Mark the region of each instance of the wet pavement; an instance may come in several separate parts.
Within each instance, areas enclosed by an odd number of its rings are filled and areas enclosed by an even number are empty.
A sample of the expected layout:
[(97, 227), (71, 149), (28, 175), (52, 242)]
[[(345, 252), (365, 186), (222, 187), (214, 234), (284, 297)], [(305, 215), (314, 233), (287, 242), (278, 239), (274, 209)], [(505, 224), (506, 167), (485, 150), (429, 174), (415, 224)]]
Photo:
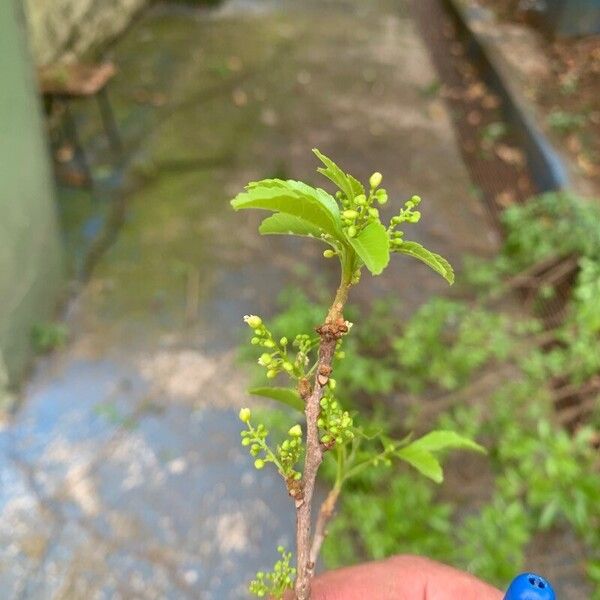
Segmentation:
[[(261, 215), (234, 214), (227, 202), (247, 181), (272, 175), (319, 182), (310, 148), (317, 146), (363, 180), (379, 169), (392, 198), (402, 200), (417, 192), (424, 198), (424, 218), (414, 237), (456, 261), (464, 252), (488, 254), (497, 242), (466, 176), (443, 103), (426, 93), (436, 78), (405, 2), (360, 0), (286, 2), (233, 0), (214, 10), (158, 5), (141, 18), (110, 51), (120, 70), (111, 92), (125, 146), (125, 165), (115, 173), (92, 105), (79, 107), (78, 117), (85, 142), (92, 148), (97, 185), (94, 194), (63, 193), (61, 208), (76, 269), (106, 227), (120, 225), (116, 238), (98, 258), (91, 277), (68, 308), (69, 345), (38, 362), (15, 415), (0, 430), (0, 589), (7, 600), (26, 599), (243, 598), (250, 575), (274, 562), (276, 544), (292, 544), (294, 512), (279, 479), (266, 469), (257, 475), (239, 444), (237, 409), (245, 403), (246, 377), (234, 357), (243, 332), (241, 317), (245, 313), (273, 314), (277, 292), (290, 283), (299, 282), (319, 255), (319, 248), (300, 240), (260, 239), (256, 230)], [(393, 291), (410, 308), (445, 286), (423, 266), (399, 258), (369, 294), (357, 288), (359, 301), (368, 303), (373, 295)]]

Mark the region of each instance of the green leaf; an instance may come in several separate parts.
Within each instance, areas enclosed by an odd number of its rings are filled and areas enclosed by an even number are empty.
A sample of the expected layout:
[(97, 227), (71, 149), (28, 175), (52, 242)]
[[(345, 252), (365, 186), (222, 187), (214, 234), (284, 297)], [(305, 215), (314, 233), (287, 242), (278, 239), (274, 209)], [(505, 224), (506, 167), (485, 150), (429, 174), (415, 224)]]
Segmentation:
[(399, 458), (409, 463), (423, 474), (438, 483), (443, 482), (443, 470), (434, 452), (450, 449), (457, 449), (461, 448), (485, 453), (485, 449), (474, 441), (460, 435), (453, 431), (440, 430), (431, 432), (404, 447), (397, 450), (394, 454)]
[(366, 266), (373, 275), (377, 275), (381, 273), (389, 263), (389, 239), (386, 228), (379, 222), (371, 222), (355, 237), (347, 239)]
[(453, 431), (446, 430), (433, 431), (414, 441), (409, 445), (430, 452), (434, 452), (449, 449), (466, 449), (484, 453), (487, 452), (483, 447), (472, 440)]
[(418, 243), (410, 241), (406, 241), (400, 246), (394, 249), (396, 252), (403, 253), (422, 261), (435, 271), (444, 277), (450, 285), (454, 283), (454, 273), (452, 268), (446, 259), (439, 255), (428, 250)]
[(259, 231), (262, 235), (281, 234), (294, 235), (312, 237), (317, 239), (321, 239), (322, 230), (318, 227), (307, 221), (299, 217), (284, 213), (277, 213), (264, 219), (259, 227)]
[(300, 182), (290, 180), (286, 181), (273, 179), (250, 183), (246, 188), (246, 192), (239, 193), (230, 203), (235, 210), (255, 208), (280, 212), (298, 217), (310, 223), (342, 241), (341, 224), (338, 206), (334, 198), (322, 189), (312, 187)]
[(348, 180), (352, 189), (353, 196), (355, 197), (362, 194), (365, 194), (365, 190), (363, 185), (355, 178), (349, 174), (345, 174)]
[(443, 470), (437, 458), (430, 452), (421, 448), (415, 447), (413, 443), (395, 452), (397, 457), (408, 463), (427, 477), (438, 483), (443, 482)]
[(268, 398), (296, 409), (301, 412), (304, 412), (304, 403), (297, 391), (288, 388), (272, 387), (258, 387), (247, 390), (250, 394)]
[(315, 148), (313, 152), (325, 166), (325, 168), (321, 167), (316, 170), (329, 179), (345, 194), (347, 198), (352, 199), (357, 196), (365, 193), (362, 184), (352, 176), (346, 173), (332, 160)]
[(560, 504), (557, 499), (553, 499), (545, 506), (540, 516), (539, 521), (539, 525), (541, 529), (548, 529), (553, 523), (560, 509)]

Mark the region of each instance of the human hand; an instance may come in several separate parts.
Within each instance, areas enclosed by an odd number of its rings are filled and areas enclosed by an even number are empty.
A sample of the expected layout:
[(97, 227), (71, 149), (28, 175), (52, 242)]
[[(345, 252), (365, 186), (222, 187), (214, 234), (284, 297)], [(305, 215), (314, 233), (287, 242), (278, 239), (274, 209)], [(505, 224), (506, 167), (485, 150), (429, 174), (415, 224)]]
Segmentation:
[(422, 557), (406, 555), (327, 572), (315, 579), (312, 588), (312, 600), (502, 600), (503, 596), (502, 592), (466, 573)]

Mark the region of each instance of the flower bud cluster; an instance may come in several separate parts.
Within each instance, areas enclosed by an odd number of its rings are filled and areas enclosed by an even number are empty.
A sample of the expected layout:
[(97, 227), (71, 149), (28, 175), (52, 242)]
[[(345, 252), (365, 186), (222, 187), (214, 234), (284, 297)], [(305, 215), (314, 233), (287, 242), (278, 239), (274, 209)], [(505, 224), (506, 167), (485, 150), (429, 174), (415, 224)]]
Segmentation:
[(261, 346), (266, 349), (271, 350), (261, 354), (258, 360), (258, 364), (266, 369), (266, 378), (273, 379), (281, 372), (285, 372), (292, 378), (297, 379), (303, 371), (288, 358), (287, 349), (289, 342), (287, 338), (283, 337), (277, 341), (263, 322), (261, 318), (255, 315), (247, 315), (243, 319), (253, 331), (254, 335), (251, 339), (251, 344)]
[(266, 597), (281, 598), (286, 590), (291, 589), (296, 575), (296, 569), (291, 566), (292, 552), (286, 552), (284, 546), (278, 546), (277, 550), (282, 558), (276, 562), (271, 572), (266, 572), (261, 571), (257, 572), (256, 577), (249, 585), (249, 592), (259, 597)]
[(275, 462), (273, 454), (265, 441), (269, 433), (264, 425), (260, 424), (255, 427), (250, 423), (251, 413), (249, 408), (244, 408), (240, 410), (239, 416), (240, 420), (246, 424), (248, 428), (240, 432), (242, 445), (248, 447), (251, 456), (255, 457), (254, 466), (258, 469), (262, 469), (267, 462)]
[(317, 423), (320, 429), (323, 433), (321, 437), (321, 442), (328, 445), (333, 443), (342, 444), (350, 441), (354, 438), (353, 425), (353, 420), (348, 411), (344, 411), (331, 392), (327, 391), (320, 402), (321, 410)]
[(256, 469), (260, 470), (269, 462), (274, 463), (282, 477), (287, 480), (292, 479), (297, 480), (301, 479), (301, 474), (294, 469), (303, 454), (302, 429), (298, 423), (289, 429), (288, 436), (281, 444), (277, 445), (275, 452), (271, 449), (266, 440), (269, 433), (264, 424), (258, 424), (255, 428), (251, 423), (251, 412), (249, 408), (242, 408), (239, 413), (240, 420), (247, 425), (247, 429), (240, 432), (242, 445), (249, 448), (250, 455), (255, 458), (254, 465)]
[(421, 203), (421, 199), (419, 196), (415, 195), (405, 202), (404, 206), (396, 216), (392, 217), (388, 228), (388, 232), (390, 239), (390, 244), (392, 249), (400, 247), (403, 242), (403, 238), (404, 232), (396, 230), (397, 226), (405, 222), (412, 223), (417, 223), (421, 217), (420, 211), (414, 209)]
[(311, 336), (307, 334), (298, 334), (292, 343), (292, 346), (297, 349), (297, 353), (295, 363), (296, 368), (301, 374), (301, 376), (304, 375), (304, 371), (309, 362), (309, 354), (319, 343), (319, 336)]
[(295, 470), (295, 466), (299, 461), (303, 452), (302, 431), (301, 426), (297, 424), (292, 427), (288, 432), (288, 438), (284, 440), (281, 444), (277, 446), (277, 454), (284, 472), (283, 474), (287, 479), (291, 478), (295, 480), (301, 479), (301, 473)]
[[(342, 206), (342, 211), (341, 215), (343, 228), (347, 236), (351, 238), (355, 237), (369, 222), (375, 221), (379, 221), (379, 212), (374, 203), (382, 205), (386, 203), (388, 198), (386, 190), (382, 188), (377, 189), (382, 181), (382, 177), (381, 173), (373, 173), (369, 181), (370, 187), (368, 197), (365, 193), (349, 198), (340, 192), (335, 194)], [(327, 256), (334, 255), (329, 251), (325, 251)]]

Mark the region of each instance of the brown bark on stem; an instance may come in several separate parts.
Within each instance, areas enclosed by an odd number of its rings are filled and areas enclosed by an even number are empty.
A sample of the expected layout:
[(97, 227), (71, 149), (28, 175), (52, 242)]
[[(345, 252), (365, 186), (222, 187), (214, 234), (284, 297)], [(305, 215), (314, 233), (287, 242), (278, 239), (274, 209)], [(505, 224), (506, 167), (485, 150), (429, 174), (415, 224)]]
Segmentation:
[(309, 600), (310, 596), (311, 581), (314, 575), (314, 559), (311, 555), (311, 522), (312, 506), (317, 474), (323, 458), (323, 448), (320, 442), (317, 422), (320, 411), (320, 402), (330, 374), (337, 341), (347, 330), (343, 315), (343, 309), (347, 298), (349, 284), (343, 280), (337, 291), (336, 296), (323, 325), (316, 330), (320, 336), (318, 359), (313, 388), (306, 400), (305, 410), (306, 418), (306, 451), (301, 496), (296, 499), (297, 575), (295, 585), (295, 595), (297, 600)]
[(319, 513), (316, 524), (310, 552), (310, 559), (311, 563), (316, 563), (322, 545), (327, 535), (327, 526), (333, 515), (340, 491), (340, 487), (333, 487), (330, 491), (327, 497), (320, 507)]

